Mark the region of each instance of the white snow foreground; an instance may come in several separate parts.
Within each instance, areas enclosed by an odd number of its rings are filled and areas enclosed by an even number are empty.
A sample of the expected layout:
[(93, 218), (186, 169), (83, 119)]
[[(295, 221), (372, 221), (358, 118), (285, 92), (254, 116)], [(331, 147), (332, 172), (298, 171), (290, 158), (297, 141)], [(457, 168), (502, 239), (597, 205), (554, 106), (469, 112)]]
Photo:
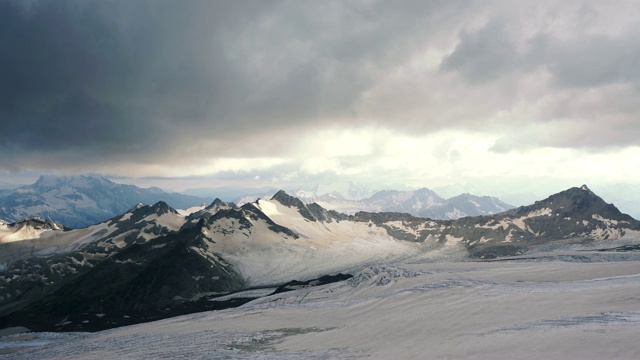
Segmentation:
[(640, 332), (640, 308), (637, 297), (640, 292), (640, 271), (637, 260), (596, 263), (545, 261), (517, 262), (431, 262), (406, 264), (399, 267), (373, 266), (364, 269), (348, 281), (261, 298), (236, 309), (195, 314), (89, 334), (24, 334), (0, 338), (0, 352), (21, 346), (27, 349), (4, 355), (7, 359), (240, 359), (412, 359), (435, 358), (476, 359), (640, 359), (637, 336)]

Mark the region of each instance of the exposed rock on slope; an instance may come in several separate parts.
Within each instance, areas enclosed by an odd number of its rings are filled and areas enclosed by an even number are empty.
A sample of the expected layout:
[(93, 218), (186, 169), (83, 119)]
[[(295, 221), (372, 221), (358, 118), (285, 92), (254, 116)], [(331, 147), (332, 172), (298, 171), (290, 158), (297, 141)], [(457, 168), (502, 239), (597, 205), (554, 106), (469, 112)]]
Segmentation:
[(348, 215), (325, 209), (316, 203), (307, 204), (280, 191), (269, 200), (262, 200), (239, 207), (217, 200), (206, 208), (185, 218), (163, 202), (150, 206), (136, 206), (129, 211), (106, 222), (83, 229), (66, 231), (53, 224), (38, 234), (36, 239), (0, 244), (0, 257), (3, 262), (0, 280), (0, 313), (0, 326), (21, 325), (27, 318), (31, 327), (50, 330), (89, 330), (109, 327), (211, 308), (209, 297), (250, 287), (281, 285), (293, 279), (304, 281), (329, 273), (356, 271), (373, 264), (398, 262), (424, 256), (428, 251), (442, 249), (467, 250), (472, 257), (487, 258), (523, 254), (529, 247), (541, 244), (602, 241), (640, 232), (640, 223), (599, 198), (585, 186), (564, 191), (532, 205), (489, 216), (469, 217), (456, 220), (432, 220), (398, 212), (378, 213), (364, 212)]

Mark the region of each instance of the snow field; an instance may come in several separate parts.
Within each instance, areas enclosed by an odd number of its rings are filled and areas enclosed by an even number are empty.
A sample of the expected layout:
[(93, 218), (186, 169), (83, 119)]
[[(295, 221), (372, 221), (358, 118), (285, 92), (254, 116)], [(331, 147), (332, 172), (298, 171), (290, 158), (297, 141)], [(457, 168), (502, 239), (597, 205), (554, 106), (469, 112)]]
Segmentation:
[(260, 299), (235, 309), (188, 315), (165, 320), (79, 336), (70, 340), (59, 340), (41, 347), (5, 356), (9, 359), (51, 359), (63, 357), (67, 359), (154, 359), (158, 358), (259, 359), (391, 359), (455, 358), (461, 359), (640, 359), (640, 349), (636, 346), (640, 325), (640, 271), (635, 261), (608, 263), (534, 262), (434, 262), (365, 268), (352, 279), (311, 289), (304, 289)]

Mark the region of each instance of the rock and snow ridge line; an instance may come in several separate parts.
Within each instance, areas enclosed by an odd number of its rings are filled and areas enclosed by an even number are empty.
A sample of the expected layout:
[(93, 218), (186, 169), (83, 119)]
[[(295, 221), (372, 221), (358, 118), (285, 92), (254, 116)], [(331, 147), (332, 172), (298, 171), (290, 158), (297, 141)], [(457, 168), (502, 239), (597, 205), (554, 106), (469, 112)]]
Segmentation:
[[(469, 194), (463, 194), (446, 199), (441, 197), (427, 187), (411, 191), (381, 190), (369, 197), (357, 200), (353, 199), (348, 199), (338, 193), (329, 193), (321, 195), (315, 192), (299, 190), (291, 193), (305, 204), (316, 203), (328, 210), (334, 210), (351, 216), (360, 211), (373, 212), (395, 212), (408, 213), (418, 217), (424, 217), (442, 220), (453, 220), (467, 216), (489, 215), (505, 211), (514, 208), (494, 197), (482, 196), (477, 196)], [(238, 199), (239, 204), (254, 202), (260, 198), (256, 196), (249, 196)], [(263, 194), (261, 197), (272, 197), (277, 191)]]
[[(73, 298), (75, 311), (103, 313), (105, 309), (94, 309), (95, 303), (85, 295), (95, 293), (96, 279), (105, 278), (101, 283), (108, 283), (115, 273), (122, 277), (115, 288), (99, 289), (111, 303), (107, 305), (112, 313), (130, 314), (143, 308), (160, 310), (164, 307), (174, 308), (216, 294), (238, 290), (244, 287), (287, 282), (293, 279), (305, 280), (329, 273), (356, 271), (371, 264), (399, 262), (457, 249), (480, 259), (522, 254), (529, 246), (555, 242), (614, 239), (640, 229), (637, 221), (621, 213), (591, 192), (573, 188), (531, 205), (495, 215), (444, 221), (431, 220), (400, 213), (360, 213), (348, 215), (325, 209), (316, 204), (306, 204), (284, 192), (278, 192), (272, 199), (246, 204), (241, 207), (216, 201), (208, 207), (185, 218), (164, 203), (136, 208), (107, 222), (87, 228), (25, 242), (12, 243), (14, 247), (30, 243), (48, 252), (18, 253), (19, 259), (9, 261), (0, 280), (0, 285), (10, 290), (11, 297), (0, 300), (0, 306), (10, 306), (18, 300), (41, 301), (23, 297), (38, 284), (47, 284), (44, 294), (50, 299), (38, 306), (54, 303), (64, 310)], [(132, 290), (135, 299), (123, 304), (114, 295), (131, 296)], [(39, 278), (26, 277), (25, 269), (38, 274)], [(143, 294), (162, 293), (158, 298), (149, 299)]]
[[(293, 207), (307, 221), (327, 222), (344, 220), (348, 221), (373, 223), (387, 230), (388, 234), (398, 239), (422, 242), (430, 238), (436, 238), (443, 243), (452, 238), (461, 238), (461, 229), (466, 229), (462, 235), (470, 236), (473, 229), (478, 233), (490, 230), (498, 233), (476, 239), (481, 243), (496, 241), (513, 242), (515, 238), (529, 238), (521, 232), (532, 234), (537, 238), (544, 237), (547, 232), (540, 228), (539, 224), (532, 227), (528, 224), (543, 216), (555, 217), (551, 209), (534, 205), (522, 207), (502, 213), (488, 216), (467, 218), (454, 221), (444, 221), (425, 219), (408, 214), (359, 212), (353, 215), (347, 215), (331, 210), (327, 210), (315, 203), (307, 204), (292, 196), (288, 195), (283, 191), (279, 191), (272, 197), (271, 202), (275, 201), (287, 207)], [(579, 219), (566, 216), (562, 219), (575, 221), (578, 227), (587, 228), (589, 224), (601, 223), (605, 226), (596, 226), (588, 232), (582, 231), (564, 232), (559, 238), (577, 237), (582, 236), (594, 239), (603, 239), (623, 236), (625, 226), (634, 231), (634, 226), (629, 227), (635, 220), (627, 216), (623, 219), (616, 219), (594, 213), (584, 219)], [(241, 208), (232, 203), (224, 203), (217, 198), (210, 206), (186, 216), (186, 221), (192, 225), (200, 219), (214, 216), (220, 209), (236, 211)], [(614, 213), (613, 217), (620, 217), (619, 211), (612, 205), (606, 204), (585, 186), (578, 190), (586, 191), (586, 194), (599, 200), (599, 209), (603, 209), (603, 204), (610, 208), (604, 210)], [(246, 206), (253, 206), (262, 210), (267, 219), (272, 214), (271, 205), (263, 200)], [(179, 214), (162, 201), (151, 207), (151, 211), (171, 212)], [(131, 211), (122, 215), (119, 220), (125, 220)], [(563, 207), (554, 209), (556, 216)], [(143, 205), (139, 204), (131, 210), (139, 209)], [(543, 201), (554, 203), (550, 199), (557, 194)], [(185, 224), (173, 226), (178, 229)], [(559, 194), (568, 194), (571, 189)], [(265, 208), (260, 209), (261, 203)]]

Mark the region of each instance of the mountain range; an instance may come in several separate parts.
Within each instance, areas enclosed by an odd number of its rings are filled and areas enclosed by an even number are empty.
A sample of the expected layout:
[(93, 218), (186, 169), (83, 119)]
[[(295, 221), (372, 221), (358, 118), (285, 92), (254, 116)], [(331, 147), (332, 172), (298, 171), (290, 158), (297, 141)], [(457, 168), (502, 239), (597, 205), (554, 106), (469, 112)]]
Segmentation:
[[(360, 211), (375, 212), (398, 212), (407, 213), (415, 216), (441, 220), (452, 220), (464, 217), (486, 215), (502, 212), (514, 208), (513, 206), (505, 203), (494, 197), (463, 194), (446, 199), (442, 198), (432, 190), (425, 188), (415, 190), (406, 191), (394, 190), (381, 190), (366, 198), (360, 199), (347, 198), (338, 192), (328, 193), (321, 195), (314, 191), (297, 190), (293, 194), (306, 204), (316, 203), (327, 209), (333, 210), (352, 215)], [(241, 204), (272, 196), (276, 190), (259, 195), (239, 197), (236, 202)]]
[(3, 191), (0, 195), (0, 219), (8, 221), (16, 221), (31, 217), (39, 217), (62, 223), (73, 228), (81, 228), (101, 222), (124, 212), (138, 203), (153, 204), (159, 201), (164, 201), (176, 208), (187, 208), (208, 202), (210, 199), (176, 193), (168, 193), (158, 188), (143, 189), (132, 185), (118, 184), (103, 177), (83, 175), (79, 176), (42, 176), (33, 184)]
[[(212, 199), (178, 193), (170, 193), (154, 187), (144, 189), (131, 185), (115, 183), (103, 177), (87, 175), (77, 176), (41, 176), (34, 184), (19, 187), (6, 185), (0, 192), (0, 219), (10, 222), (17, 221), (31, 217), (38, 217), (62, 223), (73, 228), (82, 228), (99, 223), (120, 214), (138, 203), (152, 204), (163, 200), (176, 209), (190, 209), (208, 202)], [(375, 192), (353, 183), (346, 183), (328, 187), (317, 186), (310, 190), (296, 190), (293, 194), (307, 204), (315, 202), (328, 209), (352, 215), (359, 211), (380, 212), (404, 212), (416, 216), (437, 219), (455, 219), (467, 216), (487, 215), (504, 211), (513, 207), (493, 197), (464, 194), (447, 199), (442, 198), (432, 191), (425, 188), (410, 191), (386, 190)], [(241, 204), (273, 196), (278, 190), (270, 190), (258, 195), (245, 195), (237, 198), (236, 203)], [(236, 189), (236, 191), (249, 191), (246, 189)], [(319, 195), (322, 191), (333, 190)]]
[(210, 206), (184, 217), (165, 202), (135, 207), (107, 221), (76, 231), (43, 219), (0, 224), (0, 315), (0, 327), (22, 325), (31, 329), (60, 331), (97, 330), (193, 312), (241, 304), (256, 296), (227, 296), (240, 291), (271, 291), (292, 280), (309, 280), (329, 274), (353, 273), (367, 266), (438, 257), (488, 259), (522, 255), (540, 246), (606, 241), (640, 234), (640, 222), (622, 213), (584, 186), (567, 190), (530, 205), (487, 216), (467, 217), (455, 220), (434, 220), (397, 212), (360, 212), (350, 215), (327, 209), (316, 203), (308, 204), (280, 190), (269, 200), (260, 200), (239, 206), (216, 199)]

